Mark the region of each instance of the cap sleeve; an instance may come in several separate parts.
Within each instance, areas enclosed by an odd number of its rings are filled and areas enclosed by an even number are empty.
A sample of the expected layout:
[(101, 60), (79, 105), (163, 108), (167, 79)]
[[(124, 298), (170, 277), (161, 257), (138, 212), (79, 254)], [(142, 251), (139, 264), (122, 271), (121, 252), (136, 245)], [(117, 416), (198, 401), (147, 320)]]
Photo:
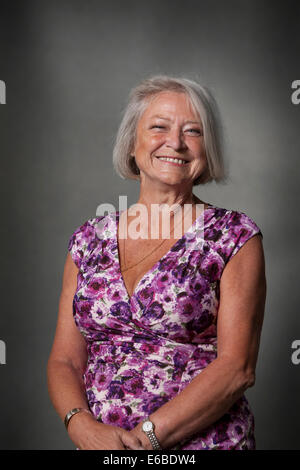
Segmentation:
[(225, 252), (225, 264), (227, 264), (232, 257), (242, 248), (247, 241), (255, 235), (258, 234), (263, 238), (263, 235), (258, 225), (249, 216), (242, 212), (232, 211), (226, 225), (225, 231), (224, 244), (223, 248)]
[(71, 236), (68, 243), (68, 250), (74, 262), (79, 269), (83, 259), (92, 241), (95, 237), (95, 228), (93, 223), (94, 219), (89, 219), (77, 228), (76, 229)]

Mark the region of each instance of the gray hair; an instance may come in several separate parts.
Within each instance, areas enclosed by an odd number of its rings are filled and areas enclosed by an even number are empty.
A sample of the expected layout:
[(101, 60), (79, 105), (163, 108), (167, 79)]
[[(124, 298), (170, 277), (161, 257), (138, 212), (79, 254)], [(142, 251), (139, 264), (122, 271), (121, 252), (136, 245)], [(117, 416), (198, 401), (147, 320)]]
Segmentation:
[(185, 93), (188, 97), (194, 112), (199, 116), (202, 122), (203, 130), (204, 143), (207, 161), (207, 167), (199, 177), (193, 181), (193, 185), (204, 184), (213, 181), (220, 182), (224, 182), (227, 177), (225, 173), (224, 161), (222, 148), (223, 138), (220, 114), (216, 101), (207, 87), (202, 86), (194, 81), (186, 78), (176, 78), (163, 75), (157, 75), (144, 80), (134, 88), (130, 92), (127, 106), (117, 133), (113, 153), (113, 164), (116, 171), (122, 179), (139, 179), (139, 170), (136, 164), (135, 159), (131, 154), (135, 142), (137, 126), (138, 122), (149, 103), (149, 99), (162, 92), (169, 91), (174, 91), (180, 93)]

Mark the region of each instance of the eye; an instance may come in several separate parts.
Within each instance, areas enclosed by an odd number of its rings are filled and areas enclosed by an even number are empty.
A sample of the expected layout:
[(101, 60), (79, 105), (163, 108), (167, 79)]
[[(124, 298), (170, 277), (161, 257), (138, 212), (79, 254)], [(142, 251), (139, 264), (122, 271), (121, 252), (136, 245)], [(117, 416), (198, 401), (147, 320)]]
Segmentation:
[(164, 126), (156, 125), (155, 125), (151, 127), (151, 129), (156, 128), (160, 129), (164, 129)]
[(202, 135), (202, 131), (198, 129), (187, 129), (188, 132), (190, 132), (200, 135)]

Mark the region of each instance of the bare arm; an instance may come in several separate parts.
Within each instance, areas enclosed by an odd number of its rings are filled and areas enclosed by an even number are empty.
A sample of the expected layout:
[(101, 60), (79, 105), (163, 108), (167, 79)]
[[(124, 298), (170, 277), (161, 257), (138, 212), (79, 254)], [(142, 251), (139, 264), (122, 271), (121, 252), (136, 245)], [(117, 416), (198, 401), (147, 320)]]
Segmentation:
[[(59, 301), (59, 311), (55, 337), (49, 358), (47, 367), (48, 387), (50, 397), (57, 412), (62, 420), (70, 409), (77, 407), (89, 409), (85, 394), (82, 376), (86, 366), (87, 358), (87, 353), (85, 341), (75, 324), (72, 311), (72, 305), (77, 283), (77, 277), (78, 269), (68, 253), (65, 265), (63, 277), (62, 289)], [(75, 415), (70, 422), (76, 419)]]
[[(58, 318), (55, 336), (47, 367), (47, 374), (49, 395), (58, 414), (63, 422), (66, 413), (74, 408), (83, 408), (89, 410), (82, 374), (85, 370), (87, 361), (87, 352), (85, 340), (78, 329), (74, 321), (72, 307), (74, 295), (76, 290), (78, 269), (68, 252), (64, 269), (62, 291), (60, 296)], [(68, 431), (71, 440), (81, 449), (94, 449), (103, 450), (107, 449), (118, 450), (124, 450), (126, 445), (133, 449), (140, 449), (141, 445), (137, 437), (118, 427), (99, 423), (90, 413), (80, 412), (73, 416), (69, 422)]]
[[(181, 391), (178, 395), (151, 414), (150, 418), (155, 425), (157, 437), (163, 448), (173, 447), (177, 443), (191, 435), (204, 429), (222, 417), (231, 406), (240, 398), (247, 388), (253, 386), (255, 382), (255, 369), (258, 355), (261, 331), (264, 313), (266, 294), (265, 263), (261, 237), (258, 235), (251, 238), (227, 264), (222, 274), (220, 285), (220, 303), (218, 315), (217, 333), (218, 339), (218, 356)], [(152, 449), (149, 439), (141, 430), (141, 422), (131, 432), (139, 436), (145, 448)]]

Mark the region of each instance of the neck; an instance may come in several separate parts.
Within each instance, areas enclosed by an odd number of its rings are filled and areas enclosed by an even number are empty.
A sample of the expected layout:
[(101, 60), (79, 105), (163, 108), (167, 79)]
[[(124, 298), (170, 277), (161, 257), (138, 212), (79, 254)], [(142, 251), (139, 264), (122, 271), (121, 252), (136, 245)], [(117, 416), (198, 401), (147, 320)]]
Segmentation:
[(151, 204), (166, 205), (170, 207), (176, 205), (184, 206), (184, 204), (190, 204), (201, 203), (201, 201), (193, 195), (192, 186), (184, 187), (180, 187), (168, 185), (152, 184), (147, 184), (144, 180), (140, 186), (140, 192), (137, 204), (140, 204), (146, 207), (148, 211), (151, 211)]
[[(160, 205), (166, 205), (172, 208), (169, 213), (170, 219), (170, 229), (173, 230), (174, 226), (179, 224), (181, 219), (187, 215), (189, 221), (190, 216), (192, 219), (191, 224), (194, 219), (200, 215), (198, 205), (203, 205), (200, 210), (201, 212), (206, 204), (193, 194), (191, 190), (184, 192), (177, 192), (171, 191), (167, 193), (156, 192), (152, 189), (151, 195), (148, 191), (144, 191), (142, 186), (141, 188), (140, 195), (137, 202), (128, 208), (125, 216), (128, 225), (135, 219), (139, 219), (141, 212), (137, 204), (142, 204), (142, 217), (146, 217), (148, 230), (150, 231), (151, 226), (158, 223), (160, 234), (163, 224), (163, 220), (167, 213), (162, 210), (158, 216), (158, 219), (154, 217), (155, 222), (153, 222), (152, 215), (152, 209), (156, 214), (156, 209), (152, 206), (153, 204)], [(185, 211), (180, 211), (178, 205), (185, 208)], [(187, 207), (183, 206), (186, 204), (190, 206)], [(172, 207), (174, 204), (174, 210)]]

